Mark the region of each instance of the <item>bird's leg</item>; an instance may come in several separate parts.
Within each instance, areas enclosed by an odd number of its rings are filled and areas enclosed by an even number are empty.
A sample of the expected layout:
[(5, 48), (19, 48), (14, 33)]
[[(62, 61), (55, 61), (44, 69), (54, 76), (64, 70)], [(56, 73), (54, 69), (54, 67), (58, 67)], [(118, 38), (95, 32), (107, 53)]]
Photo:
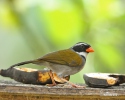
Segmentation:
[(52, 82), (52, 84), (46, 84), (49, 86), (55, 86), (56, 85), (53, 75), (52, 70), (50, 70), (49, 74), (51, 78)]
[(71, 87), (80, 88), (85, 88), (85, 86), (80, 86), (72, 83), (72, 82), (65, 80), (67, 79), (61, 78), (61, 80), (70, 84), (71, 85), (73, 86)]

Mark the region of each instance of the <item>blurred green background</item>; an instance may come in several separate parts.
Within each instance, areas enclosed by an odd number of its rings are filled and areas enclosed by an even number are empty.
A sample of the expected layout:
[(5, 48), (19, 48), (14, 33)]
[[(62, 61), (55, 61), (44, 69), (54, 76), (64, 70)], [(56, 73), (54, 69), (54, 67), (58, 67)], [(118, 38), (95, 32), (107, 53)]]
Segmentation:
[[(98, 72), (121, 73), (125, 73), (125, 45), (125, 4), (125, 0), (0, 0), (0, 69), (5, 69), (14, 64), (20, 62), (27, 60), (31, 60), (40, 57), (45, 54), (54, 51), (68, 48), (78, 42), (86, 42), (90, 44), (94, 48), (95, 52), (88, 55), (87, 61), (85, 66), (83, 70), (76, 74), (71, 76), (71, 81), (77, 83), (83, 83), (83, 77), (82, 79), (84, 73)], [(43, 67), (35, 65), (25, 65), (24, 67), (29, 67), (41, 69)], [(0, 79), (6, 79), (8, 78), (0, 77)]]

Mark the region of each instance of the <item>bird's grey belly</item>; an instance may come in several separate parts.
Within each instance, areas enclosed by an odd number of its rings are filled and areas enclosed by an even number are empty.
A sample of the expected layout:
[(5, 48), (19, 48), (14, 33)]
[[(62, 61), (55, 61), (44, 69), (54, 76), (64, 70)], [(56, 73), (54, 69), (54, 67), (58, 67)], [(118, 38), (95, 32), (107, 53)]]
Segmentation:
[(64, 65), (55, 64), (47, 62), (43, 62), (45, 63), (40, 64), (46, 66), (47, 67), (53, 71), (58, 74), (58, 76), (62, 77), (75, 74), (76, 73), (80, 71), (80, 69), (81, 71), (84, 66), (84, 64), (80, 66), (75, 67), (71, 67)]

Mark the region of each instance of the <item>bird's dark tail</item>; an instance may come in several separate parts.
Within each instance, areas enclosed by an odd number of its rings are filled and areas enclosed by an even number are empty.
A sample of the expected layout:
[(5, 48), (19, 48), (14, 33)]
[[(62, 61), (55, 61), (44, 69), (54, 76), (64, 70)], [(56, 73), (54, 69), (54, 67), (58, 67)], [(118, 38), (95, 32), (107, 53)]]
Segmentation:
[(14, 67), (23, 65), (33, 63), (32, 59), (31, 61), (26, 61), (15, 64), (9, 67), (13, 68)]

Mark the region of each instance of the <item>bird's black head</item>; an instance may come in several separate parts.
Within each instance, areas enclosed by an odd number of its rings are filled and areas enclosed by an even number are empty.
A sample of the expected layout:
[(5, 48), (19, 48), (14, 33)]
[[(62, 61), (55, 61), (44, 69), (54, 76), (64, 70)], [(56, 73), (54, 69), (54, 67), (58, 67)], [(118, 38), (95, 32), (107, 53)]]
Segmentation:
[(94, 51), (89, 44), (82, 42), (78, 42), (80, 43), (76, 43), (72, 48), (74, 51), (79, 52), (85, 52), (89, 53), (90, 52), (94, 52)]

